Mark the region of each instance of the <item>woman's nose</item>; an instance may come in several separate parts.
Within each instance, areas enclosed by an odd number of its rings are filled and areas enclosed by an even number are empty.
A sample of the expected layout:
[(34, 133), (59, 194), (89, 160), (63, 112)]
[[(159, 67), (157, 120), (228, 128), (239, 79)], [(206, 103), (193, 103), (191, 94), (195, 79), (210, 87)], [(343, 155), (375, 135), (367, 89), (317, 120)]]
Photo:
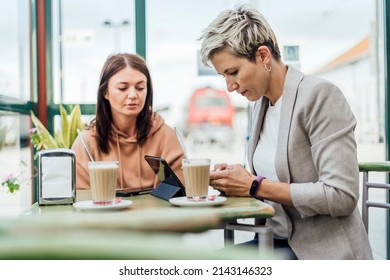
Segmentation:
[(231, 92), (235, 91), (238, 87), (237, 83), (233, 81), (228, 81), (228, 80), (226, 81), (227, 85), (227, 89), (230, 93)]
[(127, 93), (127, 98), (131, 99), (136, 97), (136, 93), (135, 88), (129, 88), (128, 95)]

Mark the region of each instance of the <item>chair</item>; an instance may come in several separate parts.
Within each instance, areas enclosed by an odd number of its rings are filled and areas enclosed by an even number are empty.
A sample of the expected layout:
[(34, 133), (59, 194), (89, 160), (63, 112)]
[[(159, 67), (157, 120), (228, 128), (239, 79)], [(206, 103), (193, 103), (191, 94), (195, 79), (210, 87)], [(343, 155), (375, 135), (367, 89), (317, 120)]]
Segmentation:
[(272, 227), (265, 225), (265, 219), (254, 219), (254, 224), (246, 224), (238, 223), (237, 220), (227, 223), (225, 227), (224, 232), (225, 247), (231, 243), (234, 243), (234, 231), (240, 231), (253, 232), (257, 234), (258, 242), (258, 252), (261, 256), (265, 252), (272, 255), (274, 246), (273, 241), (273, 232)]
[[(370, 206), (371, 207), (390, 209), (390, 203), (376, 202), (369, 200), (369, 188), (390, 190), (390, 184), (386, 183), (377, 183), (369, 182), (369, 172), (381, 172), (390, 173), (390, 161), (385, 161), (383, 162), (363, 162), (359, 163), (359, 171), (363, 174), (362, 191), (362, 219), (367, 233), (368, 233), (369, 221), (368, 211)], [(242, 231), (246, 231), (258, 233), (261, 238), (259, 241), (259, 253), (264, 247), (272, 251), (273, 245), (273, 239), (272, 228), (263, 225), (263, 220), (255, 220), (254, 225), (247, 225), (234, 222), (228, 224), (225, 229), (225, 247), (230, 242), (234, 241), (234, 230)]]
[(379, 208), (390, 209), (390, 203), (374, 202), (369, 200), (369, 188), (379, 189), (383, 189), (390, 190), (390, 184), (386, 183), (375, 183), (369, 182), (369, 172), (383, 172), (390, 173), (390, 161), (385, 161), (383, 162), (363, 162), (359, 163), (359, 171), (363, 173), (362, 192), (362, 217), (365, 228), (368, 234), (369, 222), (368, 224), (369, 218), (368, 213), (369, 207), (374, 207)]

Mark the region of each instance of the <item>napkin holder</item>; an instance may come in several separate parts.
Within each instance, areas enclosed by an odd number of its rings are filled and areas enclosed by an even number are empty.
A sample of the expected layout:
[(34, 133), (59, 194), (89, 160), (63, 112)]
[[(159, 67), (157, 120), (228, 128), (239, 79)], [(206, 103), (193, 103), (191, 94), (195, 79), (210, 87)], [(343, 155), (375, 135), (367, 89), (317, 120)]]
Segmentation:
[(75, 174), (76, 166), (76, 160), (74, 151), (69, 149), (49, 149), (38, 152), (38, 205), (53, 205), (74, 204), (76, 197), (76, 178)]

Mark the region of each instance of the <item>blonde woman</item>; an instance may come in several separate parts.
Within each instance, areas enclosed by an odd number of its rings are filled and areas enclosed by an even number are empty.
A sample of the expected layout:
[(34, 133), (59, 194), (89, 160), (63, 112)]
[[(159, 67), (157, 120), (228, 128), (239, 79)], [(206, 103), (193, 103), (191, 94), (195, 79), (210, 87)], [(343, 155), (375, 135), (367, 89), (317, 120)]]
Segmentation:
[(217, 72), (225, 78), (228, 91), (236, 92), (254, 103), (252, 130), (248, 151), (249, 171), (239, 164), (230, 165), (223, 163), (215, 165), (215, 171), (210, 173), (210, 185), (230, 196), (250, 196), (267, 201), (275, 207), (275, 216), (266, 222), (273, 227), (276, 249), (289, 253), (288, 258), (297, 259), (372, 259), (372, 251), (357, 206), (359, 195), (359, 176), (356, 146), (354, 135), (356, 120), (342, 92), (333, 84), (320, 78), (308, 75), (283, 63), (275, 34), (266, 20), (258, 11), (248, 6), (241, 6), (236, 9), (224, 11), (206, 28), (201, 37), (201, 53), (204, 64), (211, 62)]

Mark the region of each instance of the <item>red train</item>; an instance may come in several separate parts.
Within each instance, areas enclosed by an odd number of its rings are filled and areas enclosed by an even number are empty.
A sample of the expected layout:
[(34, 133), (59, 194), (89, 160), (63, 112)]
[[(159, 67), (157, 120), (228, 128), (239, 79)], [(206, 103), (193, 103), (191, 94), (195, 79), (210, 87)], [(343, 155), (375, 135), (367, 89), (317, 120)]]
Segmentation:
[(233, 120), (235, 112), (235, 109), (226, 91), (210, 88), (212, 87), (206, 87), (204, 88), (200, 88), (194, 91), (189, 101), (188, 108), (188, 123), (189, 127), (202, 125), (207, 124), (211, 126), (224, 126), (233, 127)]
[(226, 91), (206, 87), (202, 88), (196, 89), (190, 98), (187, 109), (187, 124), (185, 130), (185, 134), (187, 137), (187, 141), (193, 144), (212, 144), (217, 143), (224, 146), (227, 146), (229, 141), (231, 142), (233, 137), (233, 121), (235, 113), (235, 109)]

